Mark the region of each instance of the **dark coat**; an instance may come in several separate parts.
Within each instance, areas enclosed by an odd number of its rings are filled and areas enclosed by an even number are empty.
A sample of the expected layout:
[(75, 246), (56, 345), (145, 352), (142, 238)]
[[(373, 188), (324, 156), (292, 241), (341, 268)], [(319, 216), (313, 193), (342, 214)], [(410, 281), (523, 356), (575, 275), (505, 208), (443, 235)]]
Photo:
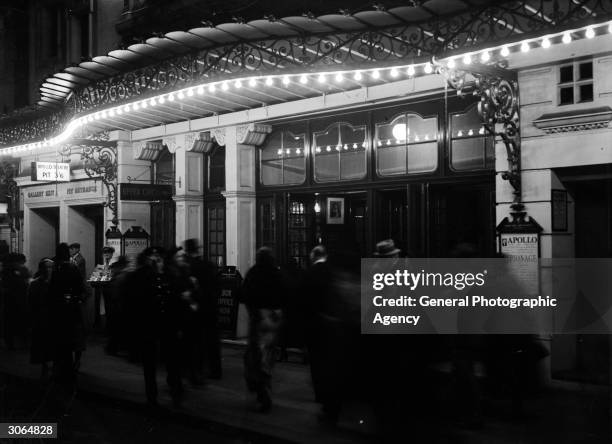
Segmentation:
[(55, 264), (53, 274), (49, 286), (49, 293), (53, 309), (53, 314), (54, 318), (56, 346), (60, 349), (64, 350), (68, 348), (75, 351), (80, 351), (85, 349), (85, 336), (81, 310), (81, 306), (85, 289), (84, 282), (78, 269), (73, 263), (66, 261), (65, 262), (57, 261)]
[(41, 364), (52, 360), (54, 351), (53, 344), (53, 323), (52, 314), (53, 306), (49, 291), (50, 283), (39, 277), (32, 281), (29, 288), (28, 298), (32, 319), (32, 333), (31, 352), (30, 359), (32, 364)]
[(86, 280), (86, 261), (85, 259), (80, 252), (79, 252), (72, 256), (71, 260), (78, 270), (81, 275), (82, 279)]
[(266, 265), (256, 264), (248, 271), (243, 284), (243, 295), (244, 301), (249, 311), (265, 308), (266, 309), (279, 309), (283, 308), (284, 302), (284, 281), (280, 270), (272, 265)]

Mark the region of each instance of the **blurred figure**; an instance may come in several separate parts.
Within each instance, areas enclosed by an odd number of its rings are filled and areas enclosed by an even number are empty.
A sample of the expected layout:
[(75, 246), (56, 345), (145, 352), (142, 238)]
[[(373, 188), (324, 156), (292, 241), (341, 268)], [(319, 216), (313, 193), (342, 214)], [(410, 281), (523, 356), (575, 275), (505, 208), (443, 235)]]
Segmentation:
[(300, 304), (303, 300), (302, 293), (302, 272), (296, 259), (291, 257), (287, 263), (281, 270), (285, 284), (286, 296), (284, 300), (285, 304), (283, 308), (284, 319), (280, 335), (280, 354), (279, 361), (288, 361), (288, 356), (287, 347), (293, 347), (302, 348), (304, 345), (304, 330), (305, 326), (304, 313)]
[(165, 360), (167, 373), (167, 380), (175, 406), (179, 405), (182, 394), (182, 388), (180, 372), (180, 340), (182, 335), (179, 324), (180, 314), (180, 305), (177, 295), (173, 293), (172, 282), (165, 268), (164, 259), (164, 250), (158, 247), (147, 247), (138, 258), (138, 267), (128, 279), (126, 287), (127, 294), (132, 296), (135, 310), (132, 321), (134, 329), (131, 333), (137, 341), (143, 365), (147, 402), (149, 406), (155, 408), (157, 404), (157, 391), (156, 372), (159, 347)]
[(199, 289), (196, 296), (198, 306), (191, 332), (192, 344), (191, 352), (192, 372), (192, 379), (197, 383), (201, 383), (205, 375), (214, 379), (221, 379), (222, 375), (221, 356), (221, 346), (217, 318), (217, 306), (220, 286), (217, 267), (212, 262), (205, 260), (200, 256), (198, 243), (197, 239), (186, 239), (185, 244), (186, 260), (189, 265), (191, 274), (197, 281)]
[(53, 359), (54, 351), (52, 310), (53, 306), (49, 290), (54, 267), (54, 262), (49, 258), (43, 258), (38, 265), (38, 270), (33, 281), (31, 282), (28, 293), (28, 297), (32, 322), (32, 339), (30, 353), (30, 360), (31, 364), (37, 364), (41, 365), (41, 379), (47, 379), (49, 369), (48, 365)]
[(82, 353), (85, 348), (85, 337), (81, 309), (84, 291), (84, 282), (76, 265), (71, 260), (69, 248), (66, 243), (62, 243), (57, 246), (53, 270), (49, 285), (49, 293), (53, 306), (53, 324), (55, 348), (54, 364), (59, 372), (59, 377), (66, 382), (73, 380), (75, 372), (79, 370)]
[(86, 278), (86, 260), (80, 252), (80, 243), (75, 242), (70, 244), (69, 248), (70, 258), (71, 262), (76, 266), (84, 281)]
[(15, 350), (15, 338), (25, 336), (25, 311), (27, 304), (27, 292), (30, 275), (25, 265), (25, 256), (17, 253), (9, 253), (4, 260), (2, 270), (2, 292), (4, 301), (4, 338), (6, 346), (10, 350)]
[(113, 263), (109, 266), (110, 276), (110, 283), (105, 290), (105, 295), (108, 300), (106, 307), (107, 324), (108, 340), (106, 348), (106, 353), (113, 355), (117, 354), (121, 348), (126, 334), (126, 324), (124, 303), (122, 299), (122, 287), (124, 287), (127, 277), (127, 273), (128, 259), (124, 256), (120, 256), (117, 261)]
[(279, 330), (282, 319), (282, 311), (284, 292), (282, 275), (276, 266), (271, 249), (263, 246), (257, 251), (255, 264), (248, 272), (243, 283), (243, 296), (249, 315), (249, 332), (247, 349), (245, 355), (245, 376), (248, 389), (256, 394), (256, 409), (261, 412), (267, 412), (271, 407), (271, 377), (276, 358), (276, 348)]

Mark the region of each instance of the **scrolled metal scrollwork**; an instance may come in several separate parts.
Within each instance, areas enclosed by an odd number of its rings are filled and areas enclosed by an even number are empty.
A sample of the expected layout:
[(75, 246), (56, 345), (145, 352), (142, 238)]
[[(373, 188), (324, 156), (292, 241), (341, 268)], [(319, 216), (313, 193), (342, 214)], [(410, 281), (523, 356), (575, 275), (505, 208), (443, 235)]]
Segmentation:
[(19, 207), (19, 190), (15, 178), (17, 177), (19, 170), (19, 165), (18, 161), (5, 161), (0, 163), (0, 182), (6, 186), (7, 198), (8, 198), (7, 213), (9, 217), (9, 225), (12, 230), (19, 230), (19, 219), (18, 215)]

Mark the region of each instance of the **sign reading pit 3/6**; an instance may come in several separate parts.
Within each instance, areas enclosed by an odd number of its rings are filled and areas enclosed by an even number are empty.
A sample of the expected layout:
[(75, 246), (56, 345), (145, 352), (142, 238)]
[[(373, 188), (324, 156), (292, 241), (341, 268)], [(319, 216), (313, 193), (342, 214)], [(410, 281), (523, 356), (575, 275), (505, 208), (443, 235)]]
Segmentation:
[(70, 163), (42, 162), (32, 162), (32, 168), (31, 181), (45, 181), (70, 182)]

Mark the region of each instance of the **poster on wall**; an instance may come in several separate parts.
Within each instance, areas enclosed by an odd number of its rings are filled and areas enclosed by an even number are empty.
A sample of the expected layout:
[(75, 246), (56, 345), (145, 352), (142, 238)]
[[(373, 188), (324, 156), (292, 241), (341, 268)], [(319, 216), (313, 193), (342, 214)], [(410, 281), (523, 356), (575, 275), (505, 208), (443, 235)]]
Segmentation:
[(31, 181), (45, 181), (66, 182), (70, 181), (70, 163), (45, 162), (31, 162)]
[(338, 197), (328, 197), (327, 202), (326, 215), (327, 213), (326, 222), (328, 224), (344, 224), (344, 215), (345, 209), (344, 202), (344, 198)]
[(119, 231), (117, 227), (111, 227), (106, 231), (105, 235), (106, 239), (105, 241), (105, 245), (114, 249), (113, 258), (112, 256), (111, 262), (115, 262), (122, 254), (122, 235), (120, 231)]
[(126, 231), (122, 238), (123, 248), (122, 247), (123, 253), (130, 261), (135, 261), (138, 255), (149, 246), (149, 242), (150, 236), (141, 226), (133, 226)]

